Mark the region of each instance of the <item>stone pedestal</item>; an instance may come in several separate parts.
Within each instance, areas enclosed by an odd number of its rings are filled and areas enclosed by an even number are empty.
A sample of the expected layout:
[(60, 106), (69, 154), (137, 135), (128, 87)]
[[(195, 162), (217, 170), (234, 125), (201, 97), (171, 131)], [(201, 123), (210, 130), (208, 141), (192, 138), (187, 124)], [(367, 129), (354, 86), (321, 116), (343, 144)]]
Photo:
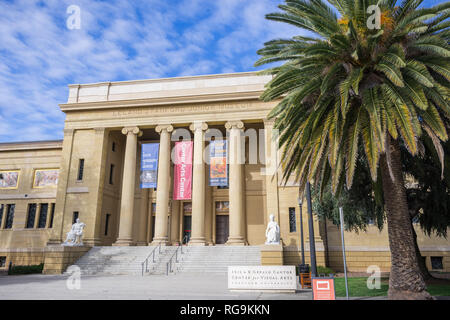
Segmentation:
[(283, 246), (281, 245), (262, 245), (261, 248), (261, 265), (273, 265), (271, 266), (278, 265), (282, 265), (284, 264), (283, 255)]
[(62, 274), (66, 269), (68, 267), (76, 262), (77, 260), (91, 249), (91, 247), (83, 246), (73, 246), (75, 247), (56, 245), (52, 245), (45, 248), (45, 253), (43, 274)]

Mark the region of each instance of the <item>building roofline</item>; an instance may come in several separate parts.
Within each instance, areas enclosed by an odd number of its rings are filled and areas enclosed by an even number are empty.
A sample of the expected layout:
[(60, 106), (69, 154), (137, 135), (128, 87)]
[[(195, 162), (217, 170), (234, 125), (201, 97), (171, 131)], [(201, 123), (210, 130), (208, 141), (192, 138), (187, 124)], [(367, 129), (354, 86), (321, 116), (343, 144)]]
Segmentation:
[(73, 87), (84, 86), (82, 87), (91, 86), (95, 86), (109, 84), (130, 84), (135, 83), (158, 82), (165, 82), (185, 80), (193, 80), (213, 78), (224, 78), (235, 77), (254, 76), (258, 76), (258, 71), (249, 71), (247, 72), (225, 73), (212, 74), (198, 75), (190, 76), (168, 77), (161, 78), (141, 79), (134, 80), (114, 81), (104, 81), (91, 83), (75, 84), (69, 84), (68, 87)]
[(43, 141), (34, 141), (12, 142), (8, 142), (0, 143), (0, 152), (5, 151), (23, 151), (34, 150), (57, 149), (62, 149), (62, 144), (63, 140), (45, 140)]

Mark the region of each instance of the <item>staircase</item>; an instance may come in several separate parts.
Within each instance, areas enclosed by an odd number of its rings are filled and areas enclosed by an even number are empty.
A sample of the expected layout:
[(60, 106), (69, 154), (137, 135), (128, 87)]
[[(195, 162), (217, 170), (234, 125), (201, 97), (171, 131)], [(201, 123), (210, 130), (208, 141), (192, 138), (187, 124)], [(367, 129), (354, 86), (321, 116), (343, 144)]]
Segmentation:
[[(74, 265), (78, 266), (81, 270), (81, 275), (113, 274), (111, 275), (141, 275), (142, 271), (142, 263), (156, 247), (148, 246), (124, 247), (104, 246), (106, 247), (94, 247), (87, 252), (86, 254), (76, 261)], [(169, 247), (161, 247), (161, 254), (156, 254), (155, 259), (155, 264), (165, 254)], [(149, 270), (153, 270), (153, 263), (149, 263)]]
[(185, 254), (181, 255), (180, 262), (176, 264), (176, 273), (226, 273), (228, 270), (228, 266), (258, 266), (261, 262), (260, 248), (257, 246), (214, 246), (194, 247), (187, 247)]
[[(168, 262), (172, 259), (173, 266), (172, 270), (176, 273), (226, 273), (228, 266), (247, 266), (260, 265), (260, 248), (257, 246), (215, 246), (195, 247), (183, 246), (183, 255), (180, 247), (172, 246), (161, 247), (161, 254), (157, 247), (148, 246), (132, 247), (119, 247), (107, 246), (105, 247), (94, 247), (74, 264), (80, 268), (82, 275), (142, 275), (142, 264), (151, 253), (155, 250), (155, 258), (153, 263), (153, 257), (148, 258), (148, 271), (144, 274), (157, 274), (161, 275), (166, 274)], [(175, 261), (175, 253), (178, 248), (178, 262)]]

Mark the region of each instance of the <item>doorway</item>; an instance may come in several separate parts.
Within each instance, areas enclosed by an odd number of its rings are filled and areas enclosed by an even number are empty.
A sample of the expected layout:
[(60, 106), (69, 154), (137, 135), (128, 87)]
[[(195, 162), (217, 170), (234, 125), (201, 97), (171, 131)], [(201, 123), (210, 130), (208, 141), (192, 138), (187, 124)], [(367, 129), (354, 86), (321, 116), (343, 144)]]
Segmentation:
[(229, 215), (217, 215), (216, 218), (216, 244), (224, 244), (227, 242), (229, 235)]
[(185, 215), (183, 219), (183, 244), (187, 244), (189, 242), (191, 235), (192, 216), (190, 215)]

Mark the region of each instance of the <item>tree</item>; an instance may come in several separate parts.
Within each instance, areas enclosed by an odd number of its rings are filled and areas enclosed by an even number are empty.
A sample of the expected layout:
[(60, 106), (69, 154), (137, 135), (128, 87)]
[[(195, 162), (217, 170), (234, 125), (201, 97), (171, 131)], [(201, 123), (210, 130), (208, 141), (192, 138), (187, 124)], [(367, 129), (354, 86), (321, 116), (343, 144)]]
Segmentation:
[(280, 143), (283, 148), (282, 163), (285, 180), (292, 176), (298, 180), (302, 190), (308, 181), (318, 185), (331, 181), (332, 193), (352, 187), (359, 147), (363, 147), (372, 180), (382, 186), (386, 213), (391, 254), (391, 268), (388, 295), (389, 299), (430, 299), (424, 280), (419, 270), (402, 171), (401, 150), (402, 145), (413, 155), (418, 154), (418, 139), (427, 134), (437, 146), (449, 138), (441, 117), (450, 117), (449, 95), (450, 65), (450, 52), (448, 42), (448, 2), (429, 8), (418, 9), (422, 0), (405, 0), (398, 5), (396, 0), (328, 0), (329, 5), (320, 0), (287, 0), (279, 8), (284, 11), (266, 15), (268, 19), (291, 24), (311, 34), (269, 41), (258, 53), (262, 56), (256, 65), (278, 62), (285, 62), (264, 72), (273, 76), (261, 98), (265, 101), (280, 100), (269, 116), (276, 119), (274, 126), (280, 130)]

